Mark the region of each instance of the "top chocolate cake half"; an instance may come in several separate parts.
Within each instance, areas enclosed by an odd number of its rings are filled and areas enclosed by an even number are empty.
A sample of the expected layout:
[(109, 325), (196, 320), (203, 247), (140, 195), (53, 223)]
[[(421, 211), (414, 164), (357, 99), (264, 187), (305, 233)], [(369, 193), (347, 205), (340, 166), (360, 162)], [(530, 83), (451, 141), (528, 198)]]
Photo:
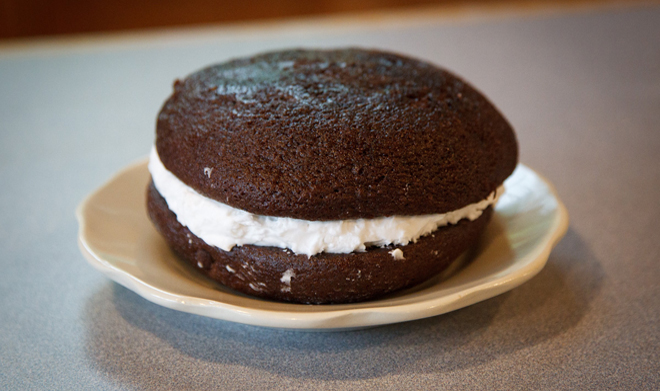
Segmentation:
[(156, 151), (165, 168), (198, 193), (232, 207), (258, 215), (318, 221), (440, 214), (456, 210), (485, 199), (497, 189), (516, 167), (518, 154), (516, 138), (510, 124), (487, 99), (463, 80), (432, 64), (390, 53), (357, 49), (338, 50), (293, 50), (262, 54), (209, 67), (175, 83), (173, 95), (164, 104), (157, 121)]

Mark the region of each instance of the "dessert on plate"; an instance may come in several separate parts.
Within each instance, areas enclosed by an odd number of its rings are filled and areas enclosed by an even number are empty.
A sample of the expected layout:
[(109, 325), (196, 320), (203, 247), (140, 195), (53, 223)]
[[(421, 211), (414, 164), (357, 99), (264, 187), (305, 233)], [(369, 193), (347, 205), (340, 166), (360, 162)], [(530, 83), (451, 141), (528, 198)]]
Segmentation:
[(155, 144), (148, 162), (152, 180), (147, 190), (147, 205), (150, 218), (169, 245), (180, 256), (210, 278), (243, 293), (268, 299), (301, 303), (344, 303), (368, 300), (421, 283), (443, 271), (462, 254), (475, 245), (493, 213), (493, 206), (503, 190), (502, 183), (516, 167), (518, 151), (515, 135), (509, 123), (485, 97), (461, 79), (432, 64), (392, 53), (359, 49), (332, 50), (286, 50), (237, 59), (203, 69), (174, 84), (174, 91), (158, 115)]

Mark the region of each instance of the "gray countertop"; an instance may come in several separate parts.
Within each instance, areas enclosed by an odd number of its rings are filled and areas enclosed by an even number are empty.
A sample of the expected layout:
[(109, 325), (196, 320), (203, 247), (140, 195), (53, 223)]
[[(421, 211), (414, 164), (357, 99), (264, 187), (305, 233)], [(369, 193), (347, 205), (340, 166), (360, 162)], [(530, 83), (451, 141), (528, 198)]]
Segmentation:
[[(261, 25), (0, 44), (0, 389), (440, 389), (660, 389), (660, 60), (660, 6), (585, 10), (577, 12), (472, 14), (449, 17), (431, 12)], [(87, 264), (77, 248), (76, 205), (120, 168), (146, 155), (152, 142), (155, 117), (174, 80), (210, 63), (263, 50), (294, 46), (348, 46), (381, 47), (430, 60), (460, 74), (489, 96), (518, 130), (522, 161), (553, 181), (572, 218), (567, 235), (552, 252), (545, 270), (524, 285), (497, 297), (442, 316), (353, 332), (307, 333), (245, 326), (161, 308), (116, 284)]]

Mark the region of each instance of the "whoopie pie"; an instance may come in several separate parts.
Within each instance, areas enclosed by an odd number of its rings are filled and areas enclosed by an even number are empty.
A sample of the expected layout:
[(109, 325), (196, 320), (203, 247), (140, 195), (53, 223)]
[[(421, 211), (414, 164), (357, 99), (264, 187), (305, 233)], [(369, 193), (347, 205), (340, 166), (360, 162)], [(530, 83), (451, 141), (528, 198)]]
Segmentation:
[(474, 246), (487, 225), (505, 180), (516, 168), (518, 152), (516, 137), (509, 123), (485, 97), (460, 78), (433, 64), (393, 53), (352, 48), (333, 50), (285, 50), (237, 59), (205, 68), (174, 84), (174, 91), (158, 115), (155, 143), (148, 166), (153, 177), (146, 194), (149, 217), (174, 252), (209, 277), (237, 291), (267, 299), (303, 303), (344, 303), (368, 300), (421, 283), (443, 271), (463, 253)]

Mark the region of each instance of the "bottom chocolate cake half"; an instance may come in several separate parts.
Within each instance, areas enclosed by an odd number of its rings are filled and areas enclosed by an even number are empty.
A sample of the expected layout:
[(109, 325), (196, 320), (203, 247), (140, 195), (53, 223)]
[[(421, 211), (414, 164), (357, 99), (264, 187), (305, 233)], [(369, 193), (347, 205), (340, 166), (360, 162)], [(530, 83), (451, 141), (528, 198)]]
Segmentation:
[(157, 191), (152, 182), (147, 192), (147, 207), (150, 218), (173, 251), (211, 279), (242, 293), (267, 299), (299, 303), (328, 304), (348, 303), (368, 300), (422, 283), (446, 269), (464, 252), (474, 246), (492, 216), (492, 207), (487, 208), (479, 218), (473, 221), (463, 220), (457, 224), (443, 227), (413, 243), (403, 246), (372, 247), (363, 252), (345, 254), (323, 253), (312, 256), (294, 254), (288, 249), (248, 245), (236, 246), (230, 251), (224, 251), (206, 243), (180, 224), (162, 196)]

